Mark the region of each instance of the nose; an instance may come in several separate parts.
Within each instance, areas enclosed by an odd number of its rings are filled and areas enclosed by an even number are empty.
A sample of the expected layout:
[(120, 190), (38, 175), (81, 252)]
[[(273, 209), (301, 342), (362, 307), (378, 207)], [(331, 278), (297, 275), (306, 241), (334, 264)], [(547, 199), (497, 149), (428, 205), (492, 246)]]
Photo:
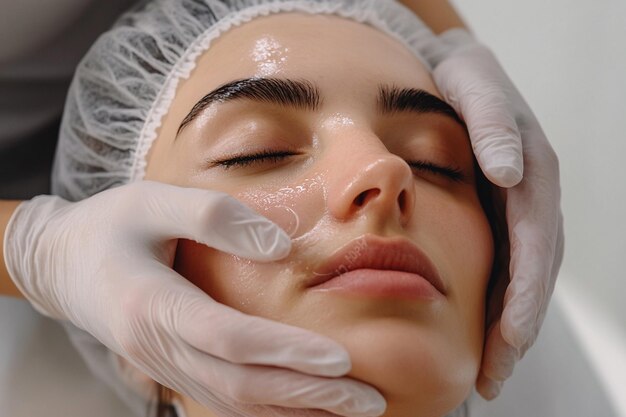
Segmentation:
[(396, 219), (403, 226), (408, 222), (414, 209), (415, 197), (413, 174), (408, 164), (402, 158), (386, 151), (371, 151), (365, 154), (353, 155), (341, 163), (342, 168), (333, 177), (329, 182), (328, 195), (328, 205), (330, 213), (336, 218), (342, 220), (347, 220), (361, 214), (368, 214), (376, 216), (381, 221), (390, 221)]

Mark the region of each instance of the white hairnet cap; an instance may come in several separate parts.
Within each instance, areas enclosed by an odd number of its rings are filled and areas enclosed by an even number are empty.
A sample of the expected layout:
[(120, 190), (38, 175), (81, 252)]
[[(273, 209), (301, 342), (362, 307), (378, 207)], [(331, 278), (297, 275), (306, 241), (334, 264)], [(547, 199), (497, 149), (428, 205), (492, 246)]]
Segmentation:
[(52, 192), (70, 200), (82, 199), (108, 188), (143, 179), (145, 172), (147, 154), (155, 138), (163, 116), (167, 113), (174, 97), (179, 79), (189, 77), (199, 56), (210, 47), (212, 41), (230, 29), (260, 16), (283, 12), (301, 12), (317, 14), (333, 14), (371, 25), (393, 36), (420, 57), (420, 52), (427, 53), (429, 41), (434, 35), (422, 21), (402, 5), (390, 0), (153, 0), (142, 4), (123, 15), (112, 29), (102, 35), (92, 47), (78, 66), (67, 97), (53, 171)]

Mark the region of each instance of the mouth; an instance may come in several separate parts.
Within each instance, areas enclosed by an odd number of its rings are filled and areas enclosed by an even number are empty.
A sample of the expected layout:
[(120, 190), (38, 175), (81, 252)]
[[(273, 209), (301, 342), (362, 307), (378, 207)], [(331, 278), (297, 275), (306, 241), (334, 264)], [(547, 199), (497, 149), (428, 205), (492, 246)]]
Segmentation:
[(447, 292), (438, 272), (431, 260), (414, 244), (403, 238), (383, 238), (369, 233), (351, 241), (337, 250), (316, 271), (306, 287), (313, 290), (354, 293), (372, 296), (386, 296), (406, 298), (432, 298), (445, 296)]

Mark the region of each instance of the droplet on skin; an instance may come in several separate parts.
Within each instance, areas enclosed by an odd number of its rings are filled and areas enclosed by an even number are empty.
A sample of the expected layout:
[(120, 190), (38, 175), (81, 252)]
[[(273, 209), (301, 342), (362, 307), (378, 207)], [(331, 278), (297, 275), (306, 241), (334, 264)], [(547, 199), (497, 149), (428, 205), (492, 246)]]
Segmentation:
[(267, 76), (279, 73), (284, 65), (287, 61), (287, 55), (289, 48), (284, 47), (275, 39), (271, 37), (264, 37), (256, 41), (251, 54), (251, 58), (257, 65), (257, 71), (256, 76)]
[(326, 119), (322, 125), (323, 129), (334, 129), (351, 126), (356, 125), (353, 119), (347, 116), (340, 113), (334, 113)]
[(291, 207), (281, 205), (280, 206), (268, 207), (263, 214), (270, 219), (285, 231), (290, 238), (295, 238), (300, 225), (300, 220), (296, 212)]
[(245, 191), (238, 194), (237, 198), (243, 201), (255, 210), (281, 227), (291, 239), (296, 239), (309, 231), (319, 219), (312, 219), (308, 210), (310, 208), (306, 202), (311, 200), (311, 193), (321, 193), (326, 196), (326, 191), (319, 174), (299, 181), (295, 184), (272, 191), (264, 190)]

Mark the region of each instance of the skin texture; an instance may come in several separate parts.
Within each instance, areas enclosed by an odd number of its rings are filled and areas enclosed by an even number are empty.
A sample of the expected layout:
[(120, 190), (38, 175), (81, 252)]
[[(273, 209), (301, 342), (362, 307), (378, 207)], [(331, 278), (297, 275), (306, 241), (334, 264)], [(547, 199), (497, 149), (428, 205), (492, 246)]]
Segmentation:
[[(350, 353), (353, 367), (349, 375), (376, 387), (388, 401), (386, 416), (440, 417), (459, 405), (468, 396), (479, 370), (483, 346), (486, 290), (495, 253), (490, 227), (476, 192), (474, 161), (466, 129), (444, 115), (407, 112), (379, 115), (376, 105), (379, 84), (421, 89), (440, 97), (423, 63), (399, 42), (374, 28), (338, 17), (282, 14), (258, 18), (223, 35), (201, 56), (190, 78), (181, 82), (150, 153), (146, 178), (182, 186), (212, 189), (226, 192), (282, 226), (293, 237), (293, 250), (285, 260), (269, 263), (252, 262), (188, 241), (179, 241), (174, 268), (217, 300), (241, 311), (317, 331), (342, 343)], [(306, 283), (325, 260), (341, 246), (366, 234), (408, 240), (421, 249), (435, 265), (447, 289), (446, 295), (429, 300), (371, 297), (307, 290)], [(271, 104), (241, 101), (213, 105), (176, 135), (179, 125), (197, 101), (212, 90), (228, 82), (254, 76), (307, 80), (318, 86), (323, 99), (318, 111), (296, 110)], [(268, 149), (294, 151), (297, 155), (241, 167), (214, 166), (212, 162)], [(428, 171), (413, 169), (404, 161), (418, 159), (460, 168), (466, 178), (461, 183)], [(189, 416), (211, 416), (210, 412), (188, 409)]]

